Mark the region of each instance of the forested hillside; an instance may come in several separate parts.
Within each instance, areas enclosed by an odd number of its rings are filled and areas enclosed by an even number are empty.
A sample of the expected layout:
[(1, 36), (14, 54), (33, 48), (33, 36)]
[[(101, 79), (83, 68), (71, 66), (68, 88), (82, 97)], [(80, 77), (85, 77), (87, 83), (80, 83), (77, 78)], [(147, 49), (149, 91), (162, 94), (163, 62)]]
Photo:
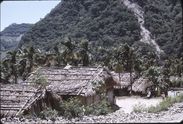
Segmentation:
[[(89, 41), (89, 45), (92, 50), (96, 55), (99, 47), (93, 47), (96, 46), (102, 46), (102, 48), (111, 48), (111, 46), (117, 46), (120, 44), (128, 43), (130, 46), (132, 45), (138, 49), (144, 54), (148, 51), (152, 51), (151, 47), (143, 43), (139, 42), (140, 38), (140, 26), (133, 12), (130, 11), (126, 6), (122, 4), (120, 0), (76, 0), (64, 0), (59, 4), (43, 19), (37, 23), (35, 25), (22, 39), (19, 47), (32, 45), (38, 47), (47, 51), (52, 48), (53, 48), (55, 44), (61, 42), (65, 40), (65, 38), (70, 37), (72, 41), (79, 42), (84, 39)], [(151, 33), (152, 37), (167, 54), (180, 54), (181, 50), (182, 35), (182, 16), (181, 5), (179, 0), (153, 0), (155, 1), (147, 0), (132, 0), (132, 2), (135, 2), (141, 6), (144, 11), (145, 26)]]
[(74, 41), (79, 42), (83, 39), (88, 41), (94, 51), (94, 47), (99, 46), (106, 47), (117, 46), (122, 43), (127, 43), (131, 45), (140, 39), (140, 32), (139, 25), (136, 18), (133, 13), (120, 3), (119, 0), (113, 0), (115, 1), (107, 0), (64, 0), (54, 9), (42, 20), (35, 25), (22, 39), (20, 46), (25, 45), (37, 45), (34, 47), (44, 48), (42, 49), (48, 50), (56, 44), (54, 43), (64, 41), (65, 37), (70, 37)]

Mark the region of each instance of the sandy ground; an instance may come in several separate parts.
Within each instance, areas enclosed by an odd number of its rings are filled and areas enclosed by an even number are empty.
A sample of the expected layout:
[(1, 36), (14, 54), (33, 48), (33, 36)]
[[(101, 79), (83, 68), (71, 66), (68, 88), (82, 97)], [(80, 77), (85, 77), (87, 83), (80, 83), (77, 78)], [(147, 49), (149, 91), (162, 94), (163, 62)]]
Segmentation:
[(161, 100), (162, 102), (162, 98), (154, 98), (148, 99), (144, 97), (136, 96), (129, 96), (131, 97), (127, 96), (122, 96), (124, 97), (115, 97), (116, 103), (125, 113), (131, 113), (133, 110), (134, 106), (139, 106), (139, 105), (144, 107), (147, 108), (145, 107), (156, 106)]

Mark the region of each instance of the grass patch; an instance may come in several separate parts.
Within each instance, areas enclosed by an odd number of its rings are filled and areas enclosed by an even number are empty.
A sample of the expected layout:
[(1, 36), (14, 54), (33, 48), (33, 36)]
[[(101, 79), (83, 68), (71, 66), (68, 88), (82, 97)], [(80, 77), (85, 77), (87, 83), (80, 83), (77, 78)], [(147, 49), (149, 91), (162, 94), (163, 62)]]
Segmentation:
[(139, 104), (141, 103), (137, 104), (133, 107), (133, 111), (137, 113), (142, 113), (140, 112), (146, 111), (146, 106), (145, 108), (144, 104)]
[(157, 105), (155, 106), (153, 106), (146, 108), (143, 106), (145, 105), (139, 104), (135, 106), (134, 105), (133, 111), (139, 113), (137, 112), (141, 112), (156, 113), (161, 111), (165, 111), (169, 109), (168, 108), (172, 106), (174, 103), (183, 102), (183, 94), (181, 94), (175, 97), (168, 97), (166, 98)]
[(152, 113), (156, 113), (162, 111), (168, 110), (168, 108), (172, 106), (174, 103), (183, 102), (183, 94), (181, 94), (175, 97), (168, 97), (166, 98), (156, 106), (152, 106), (148, 108), (147, 107), (147, 112)]

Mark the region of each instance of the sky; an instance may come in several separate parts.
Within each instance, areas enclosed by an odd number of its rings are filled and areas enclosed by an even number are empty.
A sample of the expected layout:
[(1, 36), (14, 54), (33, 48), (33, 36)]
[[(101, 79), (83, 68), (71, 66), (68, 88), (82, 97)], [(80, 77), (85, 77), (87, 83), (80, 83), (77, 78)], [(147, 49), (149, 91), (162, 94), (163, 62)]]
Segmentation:
[(39, 21), (41, 17), (42, 18), (43, 18), (62, 0), (42, 1), (38, 0), (40, 1), (3, 1), (1, 4), (1, 28), (0, 26), (1, 31), (8, 26), (13, 23), (21, 24), (22, 23), (31, 23), (33, 24)]

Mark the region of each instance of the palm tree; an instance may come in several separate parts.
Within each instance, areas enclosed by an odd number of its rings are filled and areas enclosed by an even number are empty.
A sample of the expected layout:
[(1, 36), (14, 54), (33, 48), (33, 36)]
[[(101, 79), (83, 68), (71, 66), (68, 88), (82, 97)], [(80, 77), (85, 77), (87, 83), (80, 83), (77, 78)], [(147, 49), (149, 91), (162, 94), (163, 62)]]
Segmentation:
[(6, 59), (2, 61), (1, 64), (1, 69), (0, 67), (1, 71), (1, 78), (5, 80), (7, 82), (9, 82), (10, 76), (11, 78), (10, 67), (10, 63), (9, 59)]
[(18, 64), (18, 70), (19, 76), (21, 76), (24, 81), (26, 79), (25, 75), (26, 69), (26, 65), (27, 59), (24, 58), (20, 60)]
[(134, 51), (131, 47), (129, 50), (128, 56), (128, 60), (127, 60), (129, 68), (128, 66), (128, 69), (130, 73), (130, 87), (131, 85), (130, 91), (131, 89), (130, 93), (132, 93), (132, 89), (133, 79), (132, 74), (134, 70), (134, 66), (135, 56)]
[(28, 68), (28, 73), (30, 73), (31, 72), (34, 65), (34, 57), (35, 51), (33, 47), (31, 46), (28, 51), (27, 57), (30, 64), (30, 66)]
[(54, 49), (55, 57), (57, 63), (56, 66), (61, 66), (61, 64), (67, 65), (66, 64), (66, 63), (63, 56), (65, 55), (65, 57), (67, 53), (65, 50), (62, 54), (59, 50), (58, 45), (55, 45)]
[(82, 60), (83, 67), (84, 66), (88, 66), (89, 65), (89, 61), (88, 50), (88, 42), (86, 41), (82, 41), (80, 45), (81, 47), (81, 51), (80, 52)]
[(64, 41), (66, 42), (62, 42), (60, 43), (66, 47), (66, 48), (62, 54), (63, 58), (63, 60), (67, 63), (68, 63), (72, 64), (74, 60), (74, 50), (76, 46), (73, 44), (72, 45), (71, 39), (69, 36), (68, 40)]
[(115, 73), (116, 71), (119, 75), (119, 80), (121, 80), (120, 75), (120, 73), (124, 70), (123, 66), (124, 67), (123, 63), (124, 59), (123, 56), (123, 47), (121, 46), (117, 47), (119, 48), (114, 49), (113, 54), (115, 55), (113, 55), (116, 62), (115, 67)]
[(141, 75), (142, 76), (143, 67), (143, 63), (142, 59), (138, 56), (136, 56), (134, 62), (135, 60), (134, 65), (134, 70), (136, 73), (138, 79)]
[(9, 51), (7, 54), (9, 61), (8, 59), (10, 66), (10, 73), (13, 77), (14, 75), (14, 83), (17, 83), (18, 76), (17, 69), (18, 65), (17, 67), (17, 61), (16, 57), (17, 55), (17, 51)]
[(152, 81), (155, 89), (159, 89), (161, 87), (160, 84), (161, 86), (160, 82), (162, 81), (159, 80), (161, 72), (160, 73), (160, 68), (156, 66), (152, 66), (148, 68), (150, 69), (146, 70), (145, 75), (147, 77), (148, 77), (149, 80)]

